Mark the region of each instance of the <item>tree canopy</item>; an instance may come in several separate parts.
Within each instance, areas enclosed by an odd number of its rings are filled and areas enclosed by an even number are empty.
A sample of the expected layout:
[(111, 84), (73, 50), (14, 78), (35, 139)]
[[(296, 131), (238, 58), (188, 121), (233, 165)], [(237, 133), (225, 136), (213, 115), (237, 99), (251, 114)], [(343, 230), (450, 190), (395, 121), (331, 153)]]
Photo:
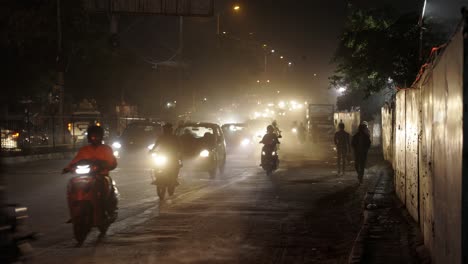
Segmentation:
[(400, 15), (390, 9), (385, 9), (371, 9), (367, 10), (353, 9), (347, 18), (346, 24), (333, 60), (338, 65), (335, 73), (330, 79), (332, 87), (346, 87), (350, 90), (362, 90), (366, 96), (386, 88), (390, 83), (400, 87), (406, 87), (411, 84), (417, 73), (419, 65), (418, 54), (419, 36), (418, 15), (414, 13)]

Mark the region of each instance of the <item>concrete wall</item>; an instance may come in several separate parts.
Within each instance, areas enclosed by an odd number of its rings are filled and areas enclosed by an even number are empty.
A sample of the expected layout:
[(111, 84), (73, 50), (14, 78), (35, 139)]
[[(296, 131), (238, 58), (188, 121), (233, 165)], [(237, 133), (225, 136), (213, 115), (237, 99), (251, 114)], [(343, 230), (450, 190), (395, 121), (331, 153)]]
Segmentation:
[[(384, 153), (394, 149), (393, 157), (386, 153), (385, 157), (392, 160), (395, 171), (395, 183), (397, 195), (405, 205), (412, 217), (419, 222), (424, 238), (425, 244), (430, 250), (434, 263), (462, 263), (462, 233), (467, 228), (463, 227), (462, 216), (462, 192), (463, 180), (462, 176), (463, 160), (463, 89), (464, 41), (461, 28), (443, 52), (428, 65), (425, 72), (415, 84), (412, 89), (400, 90), (396, 97), (394, 120), (390, 121), (390, 112), (387, 106), (382, 109), (384, 138)], [(388, 140), (390, 130), (394, 130), (394, 140)]]

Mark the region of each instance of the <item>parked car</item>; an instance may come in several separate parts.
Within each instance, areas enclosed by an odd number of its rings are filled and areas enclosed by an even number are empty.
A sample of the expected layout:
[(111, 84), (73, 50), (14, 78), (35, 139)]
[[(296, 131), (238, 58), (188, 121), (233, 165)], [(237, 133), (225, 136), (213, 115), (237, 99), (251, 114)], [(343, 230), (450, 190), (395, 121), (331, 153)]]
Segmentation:
[(182, 148), (182, 157), (185, 169), (190, 169), (204, 171), (208, 172), (211, 178), (216, 177), (218, 171), (222, 174), (224, 171), (226, 160), (226, 145), (223, 131), (219, 125), (212, 123), (186, 123), (176, 128), (176, 134), (180, 140)]

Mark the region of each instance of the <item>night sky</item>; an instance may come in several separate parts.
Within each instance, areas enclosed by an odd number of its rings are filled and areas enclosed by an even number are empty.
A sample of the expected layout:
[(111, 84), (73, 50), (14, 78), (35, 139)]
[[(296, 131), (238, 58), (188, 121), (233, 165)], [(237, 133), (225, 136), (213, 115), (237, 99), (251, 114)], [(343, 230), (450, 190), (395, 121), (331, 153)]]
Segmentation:
[[(312, 74), (317, 73), (316, 85), (326, 89), (328, 85), (328, 78), (333, 72), (335, 66), (331, 62), (335, 50), (342, 31), (347, 13), (347, 6), (349, 2), (354, 6), (367, 8), (389, 6), (400, 12), (421, 12), (423, 4), (422, 0), (318, 0), (215, 0), (215, 13), (221, 13), (221, 31), (225, 31), (232, 36), (246, 39), (249, 33), (260, 43), (265, 43), (279, 54), (283, 55), (300, 67), (303, 72)], [(178, 17), (157, 17), (140, 18), (130, 17), (123, 23), (121, 30), (126, 31), (122, 34), (124, 45), (130, 48), (141, 56), (150, 58), (154, 61), (162, 61), (172, 56), (178, 45)], [(205, 56), (216, 42), (216, 19), (212, 18), (186, 18), (184, 24), (184, 36), (185, 56), (188, 61), (193, 61), (196, 56)], [(468, 0), (428, 0), (426, 16), (456, 20), (460, 20), (460, 7), (464, 4), (468, 6)], [(231, 9), (234, 4), (239, 4), (242, 8), (239, 13), (234, 14)], [(127, 27), (139, 19), (135, 27)], [(446, 26), (453, 28), (453, 23)]]

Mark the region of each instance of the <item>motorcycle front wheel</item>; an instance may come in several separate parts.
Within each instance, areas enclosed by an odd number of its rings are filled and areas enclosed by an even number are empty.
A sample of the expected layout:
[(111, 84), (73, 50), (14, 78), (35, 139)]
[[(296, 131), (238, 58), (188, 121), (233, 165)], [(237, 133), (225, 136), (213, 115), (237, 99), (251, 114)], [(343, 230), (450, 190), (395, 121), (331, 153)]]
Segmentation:
[(164, 200), (166, 192), (167, 186), (165, 185), (157, 185), (157, 190), (158, 196), (160, 200)]
[(74, 210), (76, 210), (77, 214), (73, 218), (73, 228), (74, 236), (79, 245), (82, 245), (91, 229), (92, 223), (92, 217), (93, 213), (92, 206), (87, 202), (84, 202), (77, 204)]

